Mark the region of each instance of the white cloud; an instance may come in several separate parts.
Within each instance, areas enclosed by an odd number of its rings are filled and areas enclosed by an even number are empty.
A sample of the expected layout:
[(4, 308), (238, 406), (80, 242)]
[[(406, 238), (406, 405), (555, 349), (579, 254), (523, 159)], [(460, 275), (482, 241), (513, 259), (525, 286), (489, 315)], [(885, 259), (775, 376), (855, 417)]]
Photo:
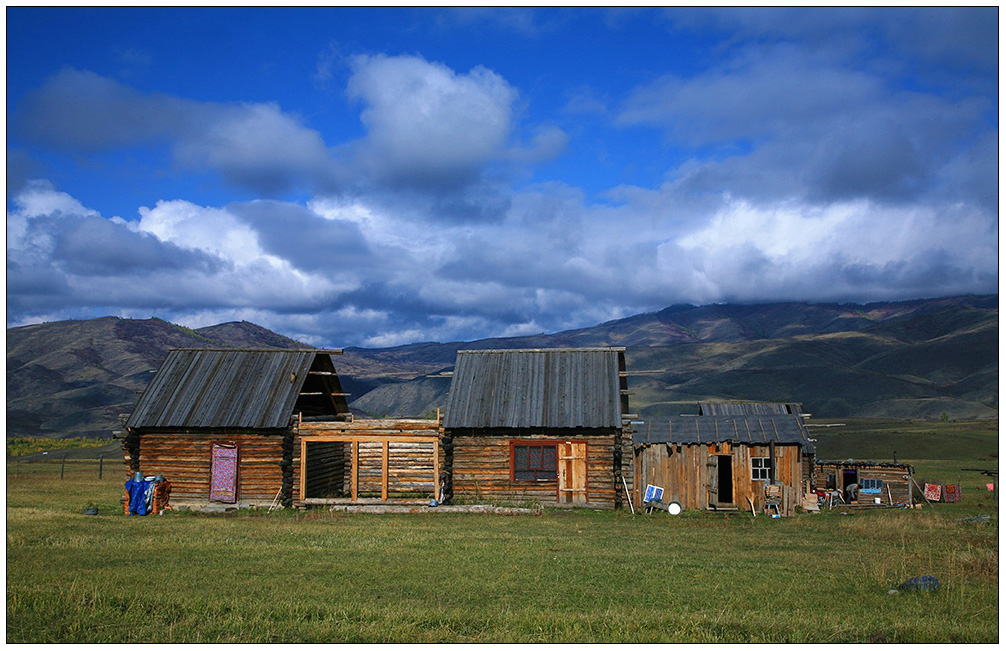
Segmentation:
[(501, 76), (479, 65), (467, 73), (457, 73), (442, 64), (428, 62), (418, 57), (377, 55), (356, 57), (352, 63), (353, 73), (348, 86), (348, 96), (364, 103), (361, 119), (368, 129), (367, 139), (360, 145), (360, 156), (378, 175), (393, 181), (421, 184), (438, 181), (445, 184), (456, 184), (477, 174), (482, 166), (503, 156), (514, 125), (514, 106), (519, 94)]

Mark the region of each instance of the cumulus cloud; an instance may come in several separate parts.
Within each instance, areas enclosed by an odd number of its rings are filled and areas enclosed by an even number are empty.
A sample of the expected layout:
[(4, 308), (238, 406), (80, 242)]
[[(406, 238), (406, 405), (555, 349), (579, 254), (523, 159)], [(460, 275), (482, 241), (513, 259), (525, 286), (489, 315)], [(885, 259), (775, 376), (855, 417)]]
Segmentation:
[(126, 222), (117, 218), (107, 219), (79, 204), (75, 199), (44, 184), (34, 184), (15, 199), (15, 208), (7, 213), (8, 307), (16, 314), (48, 312), (62, 306), (161, 307), (167, 309), (250, 305), (275, 309), (316, 304), (357, 286), (351, 279), (315, 275), (284, 258), (268, 254), (259, 244), (259, 235), (226, 209), (209, 209), (181, 201), (160, 203), (152, 209), (144, 209), (140, 222)]
[(471, 181), (484, 164), (502, 157), (513, 129), (514, 107), (518, 94), (501, 76), (479, 65), (462, 75), (441, 64), (431, 63), (417, 57), (357, 56), (352, 63), (353, 73), (347, 89), (350, 98), (364, 102), (361, 119), (368, 129), (368, 137), (360, 146), (360, 158), (380, 177), (394, 183), (462, 185)]
[[(299, 116), (283, 110), (277, 103), (234, 103), (202, 102), (156, 93), (147, 93), (89, 71), (64, 69), (23, 99), (13, 120), (19, 135), (35, 143), (77, 153), (95, 153), (130, 147), (168, 145), (176, 169), (218, 173), (226, 183), (272, 198), (297, 190), (321, 194), (338, 194), (381, 186), (423, 193), (423, 200), (439, 202), (446, 212), (477, 217), (495, 215), (493, 183), (482, 177), (503, 162), (525, 166), (558, 156), (568, 140), (558, 126), (532, 126), (530, 141), (522, 142), (514, 136), (519, 116), (519, 92), (498, 74), (480, 65), (463, 74), (416, 56), (360, 55), (352, 58), (346, 95), (361, 108), (360, 118), (367, 134), (357, 142), (327, 144), (318, 130), (308, 127)], [(444, 198), (446, 193), (463, 192), (470, 196), (461, 203)]]
[(125, 147), (168, 143), (173, 153), (174, 162), (184, 168), (217, 171), (229, 182), (269, 196), (305, 185), (310, 188), (327, 187), (337, 182), (338, 169), (317, 131), (306, 128), (295, 116), (285, 113), (275, 104), (250, 103), (230, 104), (191, 101), (162, 94), (144, 93), (116, 81), (88, 71), (66, 69), (52, 77), (39, 89), (29, 94), (18, 109), (15, 122), (18, 132), (30, 140), (61, 149), (81, 151), (102, 151)]
[[(253, 200), (194, 201), (175, 195), (139, 209), (134, 219), (109, 218), (49, 184), (27, 181), (36, 172), (27, 154), (9, 153), (7, 255), (9, 323), (103, 311), (133, 316), (157, 315), (194, 327), (243, 318), (319, 346), (380, 345), (533, 333), (579, 327), (683, 302), (802, 300), (881, 300), (998, 289), (998, 136), (990, 96), (974, 78), (946, 92), (932, 91), (933, 77), (908, 87), (897, 79), (910, 72), (888, 59), (864, 58), (876, 39), (889, 39), (953, 66), (982, 54), (959, 46), (975, 21), (961, 18), (938, 43), (911, 45), (887, 13), (861, 30), (863, 11), (777, 13), (699, 11), (668, 14), (679, 28), (711, 23), (734, 31), (710, 63), (688, 71), (660, 70), (620, 96), (578, 84), (557, 92), (556, 115), (531, 123), (525, 91), (484, 65), (461, 71), (417, 55), (368, 54), (350, 57), (346, 94), (364, 129), (352, 142), (324, 142), (324, 129), (274, 103), (214, 103), (143, 92), (94, 73), (65, 69), (27, 97), (16, 113), (15, 127), (31, 144), (80, 156), (136, 146), (170, 153), (163, 174), (196, 171), (252, 192)], [(584, 145), (569, 138), (590, 128), (597, 140), (628, 133), (662, 178), (648, 185), (620, 185), (595, 196), (574, 182), (535, 178), (526, 171)], [(317, 82), (331, 85), (334, 48), (318, 63)], [(907, 23), (932, 27), (932, 17), (913, 12)], [(848, 37), (825, 40), (832, 27)]]
[(747, 52), (725, 65), (690, 78), (668, 75), (635, 90), (626, 100), (617, 119), (617, 124), (658, 126), (670, 142), (684, 144), (697, 153), (699, 160), (682, 165), (675, 173), (693, 191), (729, 192), (758, 199), (800, 196), (815, 201), (843, 201), (864, 197), (880, 200), (916, 198), (929, 190), (946, 161), (974, 147), (975, 137), (989, 130), (983, 123), (988, 101), (978, 96), (950, 98), (891, 88), (875, 75), (839, 67), (800, 48), (781, 46), (763, 48), (756, 54)]

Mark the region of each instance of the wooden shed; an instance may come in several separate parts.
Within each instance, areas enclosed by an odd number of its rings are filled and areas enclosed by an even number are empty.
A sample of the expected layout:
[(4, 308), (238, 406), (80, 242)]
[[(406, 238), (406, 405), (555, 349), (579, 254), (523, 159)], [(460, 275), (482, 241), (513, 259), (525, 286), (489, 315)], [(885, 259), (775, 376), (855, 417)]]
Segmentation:
[(850, 459), (843, 461), (826, 461), (820, 460), (815, 462), (813, 477), (815, 490), (841, 492), (845, 497), (847, 487), (853, 484), (858, 486), (857, 497), (852, 501), (853, 505), (868, 506), (904, 504), (910, 507), (913, 503), (912, 490), (912, 477), (915, 471), (911, 465), (894, 462), (856, 461)]
[[(632, 436), (636, 480), (633, 493), (634, 502), (641, 507), (647, 485), (663, 488), (663, 503), (677, 501), (686, 509), (771, 512), (791, 516), (811, 489), (814, 448), (798, 410), (794, 414), (752, 405), (746, 409), (732, 408), (733, 415), (704, 415), (682, 416), (633, 424)], [(704, 413), (719, 411), (702, 406)]]
[(128, 474), (162, 475), (172, 483), (171, 504), (198, 508), (214, 502), (237, 507), (391, 500), (395, 498), (428, 499), (437, 493), (439, 482), (439, 421), (359, 421), (352, 417), (331, 357), (340, 350), (179, 349), (170, 351), (127, 421), (123, 446)]
[(448, 470), (447, 497), (474, 499), (533, 500), (545, 505), (615, 508), (623, 502), (622, 466), (628, 431), (623, 425), (628, 409), (624, 348), (580, 348), (570, 349), (500, 350), (458, 351), (443, 423), (445, 460)]

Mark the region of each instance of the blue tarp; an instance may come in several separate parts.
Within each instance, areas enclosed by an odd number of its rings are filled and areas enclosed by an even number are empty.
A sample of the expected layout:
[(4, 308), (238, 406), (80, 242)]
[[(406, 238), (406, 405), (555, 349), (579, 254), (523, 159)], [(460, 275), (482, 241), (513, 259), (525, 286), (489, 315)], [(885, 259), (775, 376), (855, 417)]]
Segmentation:
[(133, 478), (125, 482), (125, 487), (129, 502), (129, 514), (134, 515), (145, 515), (149, 512), (150, 504), (146, 498), (148, 490), (152, 487), (153, 481)]

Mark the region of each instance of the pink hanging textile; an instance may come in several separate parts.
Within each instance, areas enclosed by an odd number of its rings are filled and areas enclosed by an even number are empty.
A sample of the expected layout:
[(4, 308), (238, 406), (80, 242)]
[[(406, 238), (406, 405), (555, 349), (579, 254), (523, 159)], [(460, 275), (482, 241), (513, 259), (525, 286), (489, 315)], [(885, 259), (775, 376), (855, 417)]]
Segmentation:
[(986, 486), (987, 490), (991, 492), (995, 490), (995, 484), (993, 483), (987, 483)]
[(940, 501), (942, 490), (942, 486), (938, 484), (932, 484), (926, 483), (924, 489), (924, 495), (927, 500), (936, 502)]
[(959, 484), (951, 484), (944, 487), (944, 498), (946, 502), (959, 502), (961, 499), (961, 488)]
[(211, 447), (211, 466), (210, 501), (216, 501), (226, 503), (235, 503), (237, 499), (238, 467), (238, 452), (237, 445), (232, 443), (213, 443)]

